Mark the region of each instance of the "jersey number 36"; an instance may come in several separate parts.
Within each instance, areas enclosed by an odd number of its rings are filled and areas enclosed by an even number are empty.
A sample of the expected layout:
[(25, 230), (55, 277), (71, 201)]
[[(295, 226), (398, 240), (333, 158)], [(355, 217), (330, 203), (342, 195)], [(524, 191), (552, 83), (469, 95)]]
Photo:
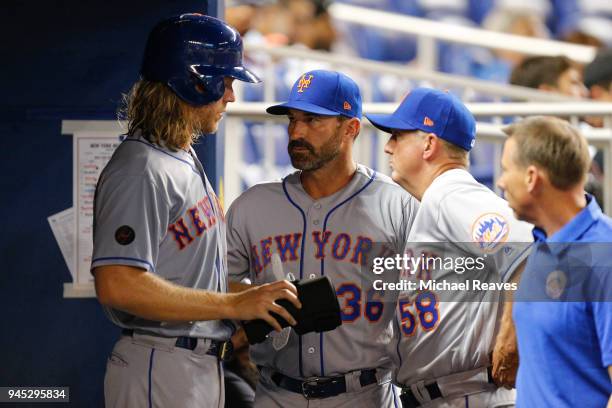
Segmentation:
[[(344, 283), (337, 289), (336, 293), (339, 300), (343, 301), (341, 313), (341, 318), (343, 322), (353, 322), (362, 315), (362, 289), (353, 283)], [(379, 293), (372, 289), (366, 292), (366, 300), (363, 309), (363, 314), (368, 321), (373, 323), (378, 321), (382, 317), (384, 306), (383, 302), (374, 299)]]

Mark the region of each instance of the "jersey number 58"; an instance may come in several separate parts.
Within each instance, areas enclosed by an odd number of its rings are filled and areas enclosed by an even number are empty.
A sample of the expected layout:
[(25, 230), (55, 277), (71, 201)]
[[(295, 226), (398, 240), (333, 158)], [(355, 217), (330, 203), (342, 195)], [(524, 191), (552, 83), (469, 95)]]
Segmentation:
[(408, 337), (414, 335), (418, 325), (425, 331), (431, 331), (435, 329), (439, 320), (438, 302), (434, 293), (429, 291), (419, 293), (416, 297), (414, 302), (400, 300), (398, 304), (401, 323), (401, 328), (403, 335)]

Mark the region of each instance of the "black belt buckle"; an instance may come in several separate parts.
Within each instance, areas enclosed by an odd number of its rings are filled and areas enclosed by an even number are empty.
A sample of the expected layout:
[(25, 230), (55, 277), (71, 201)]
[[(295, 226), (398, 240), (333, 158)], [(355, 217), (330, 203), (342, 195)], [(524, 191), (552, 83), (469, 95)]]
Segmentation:
[(334, 396), (339, 394), (329, 390), (329, 387), (337, 385), (342, 382), (343, 377), (337, 377), (325, 378), (317, 377), (313, 377), (305, 380), (301, 385), (302, 391), (302, 395), (307, 399), (319, 399)]

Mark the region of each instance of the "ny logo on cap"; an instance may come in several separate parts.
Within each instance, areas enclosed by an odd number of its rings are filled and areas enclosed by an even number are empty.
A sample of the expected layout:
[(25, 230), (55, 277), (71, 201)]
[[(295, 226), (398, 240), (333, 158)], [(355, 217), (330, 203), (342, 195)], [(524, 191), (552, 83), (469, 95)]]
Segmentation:
[(298, 88), (298, 92), (301, 93), (302, 93), (304, 88), (308, 88), (310, 84), (313, 77), (312, 73), (311, 75), (310, 73), (307, 78), (306, 75), (302, 75), (297, 86)]
[(426, 126), (434, 126), (434, 122), (430, 118), (426, 116), (423, 121), (423, 124)]

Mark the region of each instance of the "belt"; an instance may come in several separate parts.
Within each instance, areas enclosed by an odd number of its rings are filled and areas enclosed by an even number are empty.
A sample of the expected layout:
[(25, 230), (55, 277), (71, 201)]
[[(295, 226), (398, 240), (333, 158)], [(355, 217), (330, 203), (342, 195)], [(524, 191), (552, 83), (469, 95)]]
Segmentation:
[[(272, 381), (278, 386), (289, 391), (301, 394), (308, 399), (319, 399), (331, 397), (347, 392), (345, 376), (323, 377), (313, 377), (303, 380), (295, 379), (277, 372), (271, 375)], [(359, 379), (360, 385), (364, 387), (378, 382), (375, 369), (368, 369), (360, 371)]]
[[(205, 354), (215, 356), (223, 361), (227, 361), (231, 359), (233, 352), (233, 345), (230, 340), (226, 341), (210, 340), (210, 347)], [(176, 338), (175, 346), (193, 351), (197, 346), (199, 338), (182, 336)], [(122, 335), (133, 337), (134, 329), (122, 329)], [(155, 334), (147, 333), (143, 333), (149, 335), (156, 336)]]
[[(410, 388), (404, 387), (400, 396), (402, 403), (403, 408), (417, 408), (422, 405), (417, 398), (413, 392)], [(436, 380), (432, 383), (424, 386), (428, 393), (432, 401), (443, 396), (443, 395)], [(492, 372), (491, 367), (487, 368), (488, 379), (488, 383), (494, 384), (492, 376)]]

